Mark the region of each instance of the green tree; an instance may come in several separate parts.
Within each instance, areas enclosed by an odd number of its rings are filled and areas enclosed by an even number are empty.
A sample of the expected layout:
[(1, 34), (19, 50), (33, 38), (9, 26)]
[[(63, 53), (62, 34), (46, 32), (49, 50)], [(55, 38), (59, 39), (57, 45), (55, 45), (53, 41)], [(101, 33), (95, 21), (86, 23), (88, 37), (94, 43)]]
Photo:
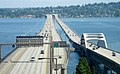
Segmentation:
[(92, 74), (96, 74), (96, 71), (94, 66), (92, 66), (92, 71), (91, 69)]
[(76, 70), (76, 74), (92, 74), (89, 66), (86, 58), (85, 57), (81, 57), (77, 66)]

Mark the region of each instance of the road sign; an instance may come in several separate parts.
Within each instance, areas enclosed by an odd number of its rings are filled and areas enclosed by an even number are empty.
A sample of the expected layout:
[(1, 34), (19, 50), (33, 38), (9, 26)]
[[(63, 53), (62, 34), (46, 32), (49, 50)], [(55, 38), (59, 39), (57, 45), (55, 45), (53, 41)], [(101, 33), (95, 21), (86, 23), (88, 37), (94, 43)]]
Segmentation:
[(16, 36), (16, 41), (17, 47), (26, 46), (36, 46), (43, 45), (43, 36)]
[(53, 42), (53, 46), (56, 47), (68, 47), (68, 45), (66, 41), (55, 41), (57, 42)]
[(53, 43), (54, 47), (59, 47), (59, 43), (57, 42), (55, 42)]

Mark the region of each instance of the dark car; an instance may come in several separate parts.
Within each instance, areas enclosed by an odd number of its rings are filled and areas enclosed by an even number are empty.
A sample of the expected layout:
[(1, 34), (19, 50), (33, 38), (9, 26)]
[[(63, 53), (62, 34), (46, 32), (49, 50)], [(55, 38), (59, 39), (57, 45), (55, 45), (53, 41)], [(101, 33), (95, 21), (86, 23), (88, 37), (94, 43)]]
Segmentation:
[(31, 57), (31, 60), (29, 61), (35, 61), (35, 57)]
[(44, 49), (41, 49), (41, 54), (44, 54)]

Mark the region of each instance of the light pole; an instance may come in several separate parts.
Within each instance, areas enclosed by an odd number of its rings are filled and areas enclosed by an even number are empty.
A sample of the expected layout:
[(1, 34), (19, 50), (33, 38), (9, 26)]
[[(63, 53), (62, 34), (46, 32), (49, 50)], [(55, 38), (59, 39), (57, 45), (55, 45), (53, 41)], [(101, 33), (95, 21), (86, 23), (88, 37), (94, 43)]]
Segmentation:
[(50, 29), (50, 37), (49, 35), (50, 41), (50, 74), (52, 74), (52, 53), (53, 55), (52, 51), (53, 47), (52, 49), (52, 31)]
[[(56, 68), (55, 71), (56, 69), (56, 74), (57, 74), (57, 69), (58, 71), (57, 66), (57, 58), (38, 58), (38, 60), (49, 59), (51, 60), (54, 59), (56, 60)], [(51, 69), (53, 68), (51, 67), (50, 67)], [(51, 73), (51, 72), (50, 71), (50, 73)]]

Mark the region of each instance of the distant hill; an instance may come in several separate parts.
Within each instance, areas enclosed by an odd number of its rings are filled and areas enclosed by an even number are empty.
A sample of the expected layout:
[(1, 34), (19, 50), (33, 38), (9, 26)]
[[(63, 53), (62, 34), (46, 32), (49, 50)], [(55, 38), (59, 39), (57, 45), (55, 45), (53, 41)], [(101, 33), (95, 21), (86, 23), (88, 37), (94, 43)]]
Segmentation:
[(71, 6), (65, 6), (51, 7), (31, 8), (0, 8), (0, 18), (12, 18), (16, 17), (21, 18), (34, 18), (43, 17), (45, 13), (46, 14), (51, 14), (56, 13), (60, 15), (61, 17), (74, 18), (92, 17), (120, 17), (120, 2), (113, 2), (109, 3), (97, 3), (84, 5), (80, 6), (81, 5)]

